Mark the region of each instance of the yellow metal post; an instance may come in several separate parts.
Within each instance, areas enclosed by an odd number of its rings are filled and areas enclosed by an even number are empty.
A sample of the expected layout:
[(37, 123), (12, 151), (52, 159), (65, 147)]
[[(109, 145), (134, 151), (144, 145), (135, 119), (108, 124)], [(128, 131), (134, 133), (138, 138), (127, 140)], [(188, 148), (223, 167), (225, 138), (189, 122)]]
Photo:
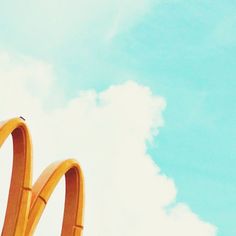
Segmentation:
[(63, 236), (81, 236), (83, 227), (82, 223), (83, 215), (83, 203), (84, 199), (83, 186), (83, 178), (81, 169), (79, 165), (76, 161), (71, 159), (51, 164), (41, 175), (32, 188), (32, 146), (29, 131), (25, 123), (23, 118), (16, 118), (0, 123), (0, 148), (11, 133), (13, 140), (13, 163), (11, 180), (7, 206), (4, 223), (1, 236), (32, 236), (44, 209), (51, 195), (61, 178), (65, 175), (66, 183), (66, 193), (63, 222), (61, 234)]

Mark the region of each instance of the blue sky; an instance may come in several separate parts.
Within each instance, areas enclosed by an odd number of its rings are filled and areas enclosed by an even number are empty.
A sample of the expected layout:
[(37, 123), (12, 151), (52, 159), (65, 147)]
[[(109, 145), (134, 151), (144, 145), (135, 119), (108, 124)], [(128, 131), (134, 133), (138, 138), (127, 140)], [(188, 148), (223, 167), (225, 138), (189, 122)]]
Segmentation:
[[(120, 11), (121, 17), (117, 19), (115, 2), (102, 5), (90, 5), (84, 17), (79, 17), (80, 11), (75, 10), (80, 6), (74, 1), (70, 1), (71, 7), (61, 0), (61, 6), (56, 6), (54, 1), (46, 7), (44, 1), (32, 3), (13, 1), (1, 2), (0, 13), (0, 49), (36, 58), (52, 64), (56, 74), (58, 87), (65, 91), (67, 100), (77, 96), (79, 90), (94, 89), (101, 91), (114, 84), (119, 84), (128, 80), (133, 80), (151, 88), (154, 94), (163, 96), (168, 103), (164, 113), (165, 126), (160, 130), (160, 134), (149, 147), (149, 151), (164, 173), (174, 179), (178, 190), (177, 201), (188, 203), (191, 209), (207, 221), (218, 227), (218, 236), (229, 236), (236, 235), (235, 221), (236, 213), (235, 194), (236, 170), (236, 147), (235, 143), (236, 125), (235, 95), (236, 81), (236, 6), (234, 1), (186, 1), (182, 0), (168, 1), (138, 1), (141, 7), (124, 6)], [(93, 17), (86, 17), (86, 14), (94, 14)]]

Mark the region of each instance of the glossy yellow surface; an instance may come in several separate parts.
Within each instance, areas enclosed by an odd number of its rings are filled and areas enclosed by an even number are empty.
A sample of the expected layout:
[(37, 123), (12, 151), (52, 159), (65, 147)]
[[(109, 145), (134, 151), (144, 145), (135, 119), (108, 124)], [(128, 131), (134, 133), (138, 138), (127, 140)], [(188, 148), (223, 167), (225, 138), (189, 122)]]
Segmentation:
[(41, 175), (32, 188), (32, 146), (29, 131), (23, 119), (21, 118), (16, 118), (0, 123), (0, 147), (11, 133), (13, 140), (13, 163), (11, 180), (7, 206), (4, 224), (2, 231), (2, 236), (32, 236), (45, 207), (51, 195), (61, 178), (65, 175), (66, 185), (66, 194), (64, 210), (64, 215), (61, 234), (63, 236), (81, 236), (83, 227), (82, 223), (83, 215), (83, 179), (82, 172), (79, 165), (76, 161), (71, 159), (51, 164)]

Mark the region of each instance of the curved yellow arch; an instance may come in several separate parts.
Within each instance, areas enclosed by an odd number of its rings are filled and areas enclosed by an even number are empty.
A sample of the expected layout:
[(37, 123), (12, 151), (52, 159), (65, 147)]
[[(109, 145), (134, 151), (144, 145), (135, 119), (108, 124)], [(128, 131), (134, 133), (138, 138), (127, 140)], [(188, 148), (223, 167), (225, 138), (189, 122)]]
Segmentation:
[(2, 231), (2, 236), (24, 235), (27, 221), (24, 219), (27, 219), (29, 212), (31, 193), (31, 188), (32, 170), (31, 166), (32, 154), (32, 149), (31, 140), (28, 128), (25, 124), (23, 119), (19, 118), (16, 118), (0, 123), (0, 148), (10, 134), (12, 134), (13, 142), (13, 161), (11, 181), (10, 186), (7, 207), (5, 217), (4, 225)]
[(78, 164), (75, 160), (68, 160), (51, 164), (48, 168), (46, 168), (33, 187), (33, 192), (32, 196), (31, 207), (26, 231), (26, 235), (32, 235), (38, 222), (49, 199), (53, 191), (57, 185), (60, 179), (65, 175), (66, 181), (66, 193), (64, 213), (63, 223), (62, 227), (61, 236), (80, 236), (83, 228), (82, 224), (83, 202), (83, 178), (81, 170)]
[(12, 173), (5, 219), (1, 236), (28, 236), (32, 235), (47, 203), (51, 195), (61, 178), (65, 175), (66, 181), (66, 192), (63, 222), (61, 236), (81, 236), (83, 227), (82, 225), (83, 209), (83, 178), (81, 169), (79, 165), (76, 161), (71, 159), (51, 164), (41, 175), (32, 188), (32, 147), (30, 134), (23, 118), (16, 118), (0, 123), (0, 148), (9, 135), (12, 134), (13, 140), (13, 162)]

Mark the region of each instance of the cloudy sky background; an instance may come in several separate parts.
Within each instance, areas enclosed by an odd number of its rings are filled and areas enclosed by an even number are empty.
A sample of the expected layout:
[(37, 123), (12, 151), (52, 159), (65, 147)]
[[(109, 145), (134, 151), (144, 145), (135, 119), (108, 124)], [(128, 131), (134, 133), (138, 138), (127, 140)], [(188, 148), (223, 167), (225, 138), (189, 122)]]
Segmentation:
[[(85, 173), (87, 195), (85, 225), (85, 236), (135, 235), (192, 236), (227, 236), (236, 234), (234, 223), (236, 209), (235, 200), (235, 130), (235, 83), (236, 19), (234, 15), (236, 6), (232, 1), (194, 1), (174, 0), (156, 1), (152, 0), (102, 1), (40, 1), (9, 1), (1, 3), (0, 12), (0, 119), (21, 115), (25, 116), (32, 131), (34, 150), (34, 180), (47, 165), (54, 160), (75, 156), (81, 163)], [(50, 235), (59, 235), (63, 201), (63, 182), (53, 196), (35, 235), (46, 235), (45, 227), (49, 227)], [(1, 179), (9, 179), (10, 158), (1, 158)], [(0, 154), (5, 157), (11, 146), (9, 141)], [(6, 201), (7, 190), (4, 189), (0, 199), (3, 206)]]

